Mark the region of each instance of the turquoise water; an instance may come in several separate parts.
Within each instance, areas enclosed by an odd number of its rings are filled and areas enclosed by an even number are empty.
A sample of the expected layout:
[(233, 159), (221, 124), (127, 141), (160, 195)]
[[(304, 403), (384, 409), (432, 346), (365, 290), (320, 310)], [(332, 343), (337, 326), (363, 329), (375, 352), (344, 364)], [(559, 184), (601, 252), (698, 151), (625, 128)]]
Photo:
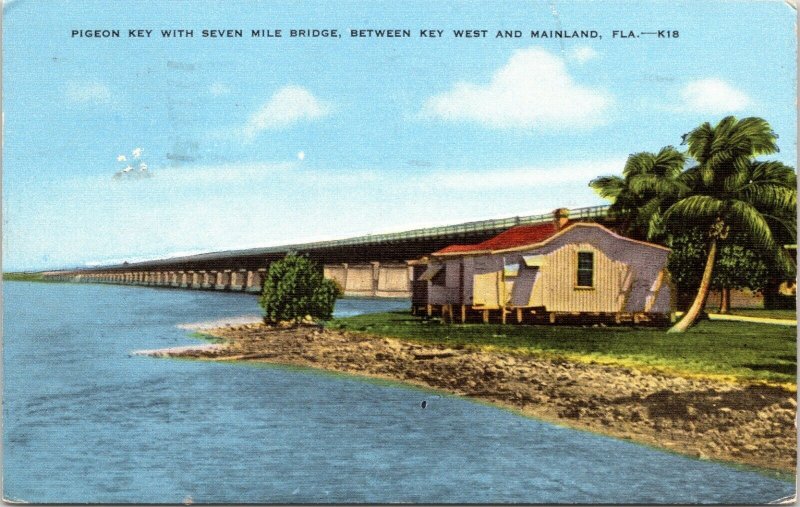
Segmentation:
[[(259, 312), (255, 296), (236, 294), (97, 285), (8, 282), (4, 284), (4, 497), (16, 500), (65, 503), (194, 502), (234, 503), (343, 502), (547, 502), (658, 502), (761, 503), (794, 493), (794, 485), (759, 473), (678, 456), (631, 443), (555, 426), (482, 404), (398, 385), (302, 369), (263, 365), (225, 364), (129, 356), (131, 350), (185, 345), (197, 342), (175, 325)], [(405, 308), (404, 301), (350, 299), (339, 302), (337, 314)], [(424, 398), (430, 403), (424, 411), (419, 404)]]

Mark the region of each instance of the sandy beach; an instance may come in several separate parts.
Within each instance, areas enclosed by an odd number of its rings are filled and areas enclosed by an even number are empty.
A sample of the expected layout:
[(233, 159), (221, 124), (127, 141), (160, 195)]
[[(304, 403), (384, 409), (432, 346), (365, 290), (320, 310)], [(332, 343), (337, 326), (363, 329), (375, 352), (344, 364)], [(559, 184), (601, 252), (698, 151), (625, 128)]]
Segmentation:
[(276, 328), (259, 323), (228, 322), (222, 327), (202, 326), (203, 333), (223, 340), (219, 343), (140, 352), (145, 355), (223, 361), (257, 361), (309, 367), (406, 382), (497, 404), (543, 420), (643, 443), (704, 459), (721, 460), (793, 473), (796, 465), (795, 393), (769, 385), (732, 383), (709, 379), (681, 377), (626, 368), (478, 349), (424, 345), (395, 339), (316, 327)]

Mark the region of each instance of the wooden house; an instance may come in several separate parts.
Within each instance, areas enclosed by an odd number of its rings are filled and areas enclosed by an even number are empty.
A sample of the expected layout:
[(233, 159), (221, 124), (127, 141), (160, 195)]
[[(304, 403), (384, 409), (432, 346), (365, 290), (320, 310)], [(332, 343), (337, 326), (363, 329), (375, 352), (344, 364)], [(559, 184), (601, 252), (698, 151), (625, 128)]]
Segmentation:
[(481, 243), (472, 245), (452, 245), (433, 253), (429, 259), (415, 263), (412, 287), (412, 308), (416, 314), (436, 315), (463, 322), (473, 319), (525, 322), (541, 320), (553, 323), (559, 320), (626, 322), (670, 322), (674, 308), (674, 291), (667, 270), (668, 248), (624, 237), (596, 223), (569, 222), (564, 209), (558, 209), (552, 223), (517, 226)]

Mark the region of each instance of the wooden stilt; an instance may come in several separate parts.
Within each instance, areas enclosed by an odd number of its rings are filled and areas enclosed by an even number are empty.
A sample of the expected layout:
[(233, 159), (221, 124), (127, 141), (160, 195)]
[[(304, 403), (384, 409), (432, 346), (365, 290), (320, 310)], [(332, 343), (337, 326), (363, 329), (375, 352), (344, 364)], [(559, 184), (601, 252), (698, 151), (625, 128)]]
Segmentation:
[(462, 324), (466, 322), (466, 307), (465, 305), (461, 305), (461, 322)]
[(549, 323), (551, 324), (555, 324), (556, 322), (556, 313), (554, 312), (550, 312), (549, 315)]
[(507, 312), (505, 308), (503, 306), (500, 310), (501, 314), (501, 322), (504, 326), (506, 324), (507, 318)]
[(615, 324), (621, 324), (621, 314), (618, 312), (614, 314), (614, 320)]
[(521, 324), (523, 319), (523, 317), (522, 308), (517, 308), (516, 311), (516, 320), (518, 324)]
[(489, 321), (489, 310), (483, 310), (482, 315), (482, 320), (484, 324), (488, 323)]
[(426, 306), (426, 312), (428, 317), (431, 317), (433, 312), (433, 305), (429, 304), (427, 305)]

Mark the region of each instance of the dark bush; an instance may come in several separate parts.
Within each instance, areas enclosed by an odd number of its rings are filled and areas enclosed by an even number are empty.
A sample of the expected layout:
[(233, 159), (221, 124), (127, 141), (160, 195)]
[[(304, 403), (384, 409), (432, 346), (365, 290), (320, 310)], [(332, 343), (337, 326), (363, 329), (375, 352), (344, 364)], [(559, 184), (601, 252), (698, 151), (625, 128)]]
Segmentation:
[(272, 263), (265, 277), (260, 304), (265, 310), (265, 319), (269, 324), (284, 321), (293, 321), (298, 322), (309, 316), (316, 320), (329, 320), (332, 316), (336, 299), (342, 295), (341, 289), (334, 281), (325, 279), (321, 268), (306, 257), (293, 254), (289, 254), (283, 259)]

